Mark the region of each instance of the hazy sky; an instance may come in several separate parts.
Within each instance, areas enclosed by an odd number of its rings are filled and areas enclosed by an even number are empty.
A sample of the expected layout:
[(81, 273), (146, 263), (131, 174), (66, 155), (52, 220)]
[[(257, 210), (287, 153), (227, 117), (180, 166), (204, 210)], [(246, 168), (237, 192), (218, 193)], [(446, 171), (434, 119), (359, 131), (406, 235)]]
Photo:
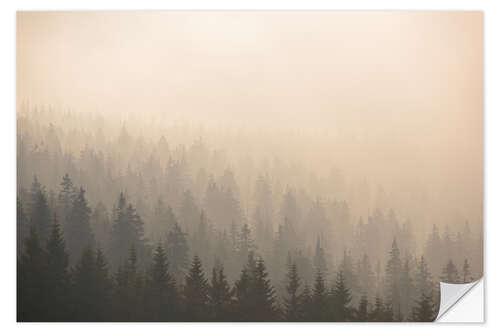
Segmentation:
[[(196, 119), (238, 117), (248, 125), (263, 126), (319, 127), (347, 133), (364, 139), (354, 152), (349, 145), (346, 165), (373, 163), (373, 168), (386, 169), (386, 177), (412, 177), (422, 168), (428, 182), (439, 182), (442, 190), (470, 205), (477, 214), (482, 213), (483, 123), (483, 16), (479, 12), (73, 12), (22, 12), (17, 15), (17, 101), (71, 108), (77, 111), (130, 112), (152, 111), (190, 115)], [(357, 154), (369, 156), (365, 160), (352, 157)], [(287, 120), (276, 124), (274, 119)]]

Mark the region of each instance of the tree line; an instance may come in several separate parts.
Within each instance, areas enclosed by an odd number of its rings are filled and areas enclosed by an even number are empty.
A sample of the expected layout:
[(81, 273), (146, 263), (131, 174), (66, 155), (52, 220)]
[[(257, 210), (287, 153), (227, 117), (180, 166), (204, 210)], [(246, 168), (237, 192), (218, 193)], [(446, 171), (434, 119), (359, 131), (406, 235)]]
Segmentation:
[[(100, 248), (85, 247), (74, 266), (70, 266), (65, 241), (56, 217), (54, 217), (46, 241), (42, 242), (36, 227), (32, 226), (24, 244), (24, 249), (18, 261), (18, 321), (25, 321), (262, 321), (401, 321), (432, 321), (436, 314), (429, 274), (423, 256), (420, 262), (417, 282), (422, 293), (411, 306), (411, 315), (406, 318), (401, 317), (400, 304), (395, 303), (394, 292), (386, 302), (378, 294), (372, 303), (365, 294), (357, 304), (352, 304), (351, 293), (342, 270), (338, 271), (335, 279), (329, 288), (321, 270), (317, 271), (313, 286), (303, 285), (295, 262), (288, 262), (286, 278), (286, 296), (278, 301), (275, 290), (269, 278), (265, 262), (253, 252), (249, 253), (246, 265), (242, 268), (239, 276), (232, 286), (225, 275), (223, 264), (219, 262), (214, 265), (211, 274), (207, 275), (198, 256), (193, 257), (182, 283), (178, 284), (172, 274), (167, 254), (161, 242), (154, 248), (150, 265), (145, 269), (140, 269), (136, 248), (132, 245), (127, 253), (127, 257), (114, 273), (110, 273), (107, 260)], [(397, 246), (394, 242), (387, 270), (393, 274), (398, 260)], [(403, 281), (398, 278), (392, 282), (397, 283)]]

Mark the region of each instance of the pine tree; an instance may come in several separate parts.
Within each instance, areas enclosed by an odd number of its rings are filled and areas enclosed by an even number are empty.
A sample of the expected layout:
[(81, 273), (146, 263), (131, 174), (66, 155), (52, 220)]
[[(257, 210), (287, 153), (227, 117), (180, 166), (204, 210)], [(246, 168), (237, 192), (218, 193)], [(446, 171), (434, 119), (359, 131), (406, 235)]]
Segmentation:
[(149, 321), (166, 321), (174, 319), (177, 304), (176, 293), (176, 288), (174, 279), (170, 276), (168, 263), (166, 255), (162, 245), (160, 243), (156, 248), (153, 257), (153, 262), (148, 272), (145, 283), (145, 291), (146, 313)]
[(95, 245), (95, 240), (90, 225), (90, 215), (91, 211), (87, 203), (85, 196), (85, 190), (81, 187), (78, 194), (73, 201), (72, 207), (68, 214), (67, 222), (64, 229), (65, 231), (65, 237), (68, 243), (68, 250), (70, 261), (74, 263), (80, 258), (85, 248), (89, 247), (94, 249)]
[(209, 300), (208, 295), (209, 287), (208, 282), (203, 271), (202, 264), (198, 256), (195, 255), (188, 273), (186, 276), (183, 293), (184, 299), (184, 307), (186, 321), (202, 321), (207, 320), (208, 302)]
[(352, 317), (353, 311), (349, 304), (351, 300), (351, 294), (345, 283), (345, 279), (342, 270), (337, 273), (337, 277), (335, 282), (335, 286), (332, 293), (333, 313), (333, 317), (335, 321), (350, 321), (354, 318)]
[(209, 290), (209, 307), (211, 310), (211, 320), (218, 321), (232, 321), (231, 315), (232, 307), (231, 309), (233, 292), (231, 289), (224, 273), (224, 269), (222, 264), (216, 264), (212, 271), (212, 275), (211, 282)]
[(286, 287), (287, 296), (284, 301), (285, 309), (285, 319), (288, 321), (297, 321), (301, 319), (302, 315), (300, 306), (300, 298), (298, 292), (299, 287), (300, 289), (300, 280), (295, 262), (288, 266), (287, 279), (288, 283)]
[(451, 259), (449, 259), (449, 260), (445, 267), (443, 268), (441, 278), (442, 281), (448, 283), (460, 283), (459, 279), (458, 272), (456, 267)]

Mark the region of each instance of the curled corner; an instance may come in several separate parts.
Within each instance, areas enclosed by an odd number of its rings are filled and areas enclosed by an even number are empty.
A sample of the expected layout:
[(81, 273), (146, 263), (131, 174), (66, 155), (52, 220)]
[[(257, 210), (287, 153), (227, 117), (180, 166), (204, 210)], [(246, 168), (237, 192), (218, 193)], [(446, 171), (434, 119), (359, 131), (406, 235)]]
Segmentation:
[(440, 321), (439, 319), (446, 313), (479, 282), (479, 280), (473, 282), (464, 284), (452, 284), (448, 283), (440, 282), (440, 305), (439, 312), (435, 320), (436, 321)]

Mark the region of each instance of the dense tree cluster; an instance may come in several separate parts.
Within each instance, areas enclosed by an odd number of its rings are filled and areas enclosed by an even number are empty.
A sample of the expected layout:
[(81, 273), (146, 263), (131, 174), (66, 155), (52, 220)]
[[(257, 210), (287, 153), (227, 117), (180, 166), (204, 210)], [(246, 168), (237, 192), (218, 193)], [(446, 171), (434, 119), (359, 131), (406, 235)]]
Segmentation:
[[(465, 221), (440, 230), (438, 225), (427, 225), (401, 219), (387, 204), (382, 191), (369, 216), (359, 202), (348, 201), (341, 175), (333, 173), (332, 197), (326, 196), (320, 181), (309, 186), (297, 169), (293, 173), (276, 160), (276, 171), (268, 167), (259, 173), (252, 160), (245, 157), (232, 164), (224, 152), (212, 150), (199, 138), (189, 148), (182, 144), (171, 146), (163, 136), (156, 142), (133, 136), (125, 126), (113, 129), (118, 133), (116, 140), (106, 140), (100, 129), (92, 133), (59, 127), (42, 120), (53, 117), (41, 111), (31, 111), (19, 118), (17, 215), (18, 291), (18, 317), (24, 321), (109, 321), (368, 321), (431, 320), (436, 313), (439, 296), (438, 282), (468, 282), (482, 275), (482, 234), (471, 230)], [(69, 113), (64, 115), (66, 124), (77, 122), (99, 129), (95, 120), (77, 117)], [(302, 179), (289, 186), (291, 176)]]

